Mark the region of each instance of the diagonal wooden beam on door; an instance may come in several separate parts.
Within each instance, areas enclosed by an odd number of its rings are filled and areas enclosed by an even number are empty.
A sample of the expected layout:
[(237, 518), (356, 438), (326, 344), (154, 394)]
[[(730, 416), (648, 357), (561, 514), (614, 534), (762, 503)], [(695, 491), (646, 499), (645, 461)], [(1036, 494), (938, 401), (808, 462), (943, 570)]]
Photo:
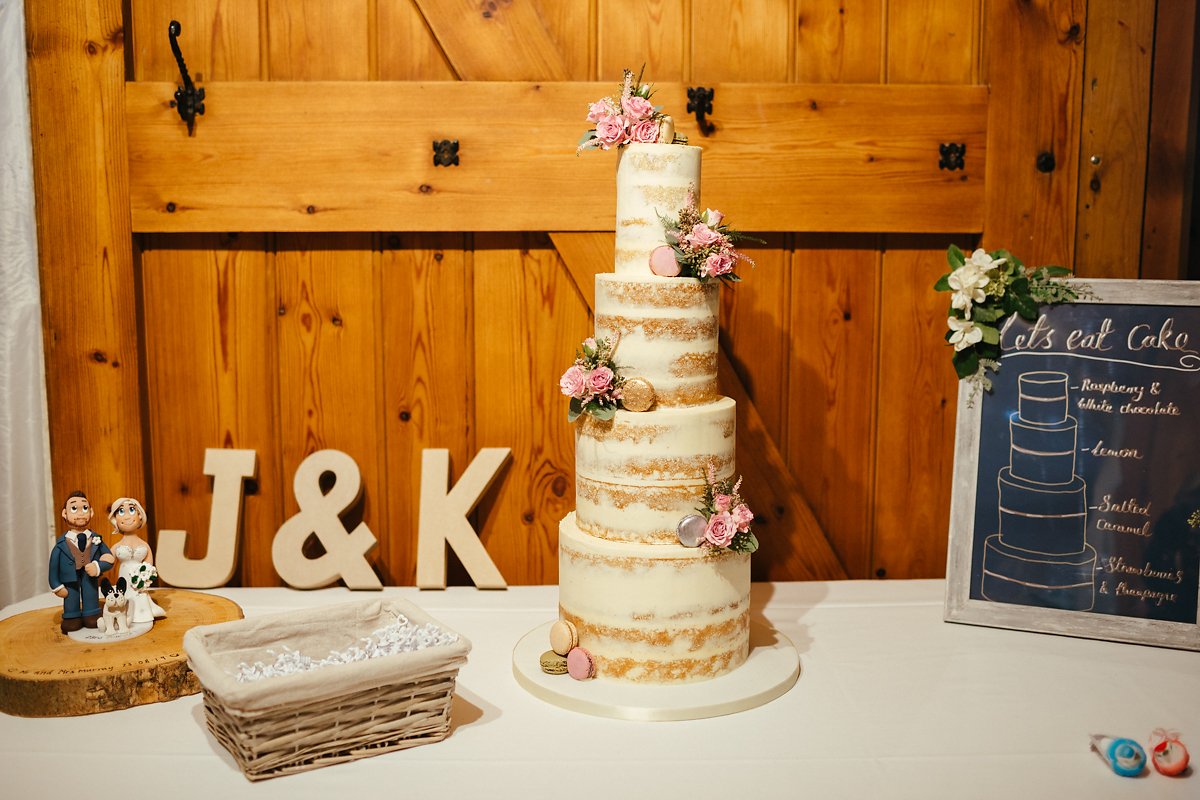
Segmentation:
[[(845, 579), (847, 574), (798, 487), (739, 376), (722, 347), (719, 356), (718, 372), (722, 391), (737, 403), (737, 441), (738, 467), (745, 479), (746, 492), (756, 512), (762, 555), (753, 561), (755, 580), (786, 579), (816, 580)], [(552, 242), (590, 311), (594, 311), (594, 276), (612, 269), (613, 234), (606, 232), (558, 232), (550, 234)]]
[(557, 44), (550, 35), (536, 5), (526, 0), (503, 3), (482, 3), (477, 0), (414, 0), (460, 80), (563, 81), (571, 77)]

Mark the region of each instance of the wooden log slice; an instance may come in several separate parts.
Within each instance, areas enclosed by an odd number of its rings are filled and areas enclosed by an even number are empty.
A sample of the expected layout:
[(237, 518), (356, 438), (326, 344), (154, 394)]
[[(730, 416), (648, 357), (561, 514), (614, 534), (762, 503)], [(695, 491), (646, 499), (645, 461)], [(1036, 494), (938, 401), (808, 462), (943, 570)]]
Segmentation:
[(183, 642), (184, 633), (192, 627), (243, 618), (242, 609), (231, 600), (213, 595), (175, 589), (155, 589), (152, 597), (166, 611), (167, 618), (156, 620), (151, 631), (133, 639), (107, 644), (75, 641), (60, 633), (61, 608), (32, 610), (0, 621), (0, 712), (27, 717), (52, 717), (86, 715), (172, 699), (200, 692), (199, 682), (188, 667)]

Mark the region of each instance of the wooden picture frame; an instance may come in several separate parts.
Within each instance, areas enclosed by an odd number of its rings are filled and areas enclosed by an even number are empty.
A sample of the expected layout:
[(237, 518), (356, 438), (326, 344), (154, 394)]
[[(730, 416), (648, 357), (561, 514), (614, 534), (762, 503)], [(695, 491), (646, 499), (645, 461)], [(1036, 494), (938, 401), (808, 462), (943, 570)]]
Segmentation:
[(1007, 319), (1002, 337), (1003, 353), (992, 391), (974, 397), (968, 384), (960, 385), (947, 570), (946, 621), (1196, 650), (1200, 650), (1200, 526), (1200, 384), (1200, 282), (1169, 281), (1073, 280), (1089, 294), (1075, 303), (1043, 307), (1038, 323)]

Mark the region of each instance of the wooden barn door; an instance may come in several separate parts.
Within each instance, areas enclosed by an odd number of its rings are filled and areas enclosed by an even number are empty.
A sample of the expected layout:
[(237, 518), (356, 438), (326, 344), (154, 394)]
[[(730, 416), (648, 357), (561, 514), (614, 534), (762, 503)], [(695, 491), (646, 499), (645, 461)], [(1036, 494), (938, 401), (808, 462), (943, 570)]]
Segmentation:
[[(513, 100), (531, 93), (604, 92), (631, 66), (662, 87), (685, 131), (706, 149), (706, 199), (765, 236), (747, 280), (723, 296), (721, 380), (739, 406), (738, 459), (763, 527), (764, 553), (755, 560), (755, 578), (934, 577), (944, 572), (956, 387), (944, 346), (945, 300), (931, 291), (951, 242), (971, 248), (987, 226), (988, 245), (1014, 247), (1032, 263), (1071, 255), (1077, 187), (1082, 44), (1071, 26), (1083, 17), (1083, 0), (1012, 4), (995, 1), (795, 0), (294, 0), (154, 2), (131, 0), (123, 44), (128, 117), (108, 126), (127, 153), (134, 256), (120, 292), (138, 304), (139, 327), (117, 326), (138, 367), (136, 410), (112, 425), (137, 427), (123, 459), (144, 451), (146, 469), (124, 468), (129, 482), (146, 484), (156, 527), (189, 530), (189, 556), (202, 556), (211, 494), (202, 466), (205, 447), (250, 447), (258, 452), (258, 478), (247, 499), (238, 582), (275, 585), (269, 545), (280, 524), (297, 511), (290, 481), (298, 463), (319, 448), (344, 449), (361, 467), (366, 501), (358, 511), (381, 541), (372, 559), (386, 584), (415, 581), (416, 502), (422, 448), (449, 448), (454, 480), (480, 447), (512, 447), (514, 458), (475, 516), (480, 537), (510, 583), (555, 582), (557, 521), (574, 506), (572, 437), (555, 381), (591, 325), (592, 277), (611, 268), (611, 220), (569, 212), (611, 195), (612, 153), (581, 156), (572, 203), (546, 191), (533, 202), (472, 204), (475, 193), (536, 195), (540, 174), (527, 150), (546, 136), (568, 151), (584, 120), (543, 120), (505, 114)], [(442, 112), (479, 135), (514, 136), (510, 156), (490, 154), (495, 173), (520, 177), (456, 184), (452, 167), (398, 189), (370, 173), (390, 155), (379, 119), (396, 120), (396, 136), (410, 132), (396, 108), (362, 109), (352, 99), (409, 103), (426, 120)], [(973, 141), (962, 178), (930, 168), (941, 190), (915, 190), (887, 216), (904, 176), (905, 148), (887, 139), (900, 121), (958, 119)], [(830, 137), (783, 153), (801, 169), (783, 188), (746, 197), (728, 187), (780, 154), (778, 144), (863, 98), (880, 98), (856, 112), (865, 122), (852, 142)], [(179, 78), (165, 35), (171, 18), (182, 23), (181, 43), (194, 79), (209, 88), (209, 111), (189, 141), (164, 105)], [(1045, 125), (1066, 167), (1019, 190), (992, 175), (1026, 175), (1025, 152)], [(683, 109), (683, 88), (716, 85), (715, 134), (701, 138)], [(854, 183), (846, 152), (888, 175), (873, 153), (900, 170), (892, 182)], [(1033, 80), (1055, 84), (1034, 119), (999, 118), (1027, 104)], [(1050, 241), (1027, 242), (1029, 196), (1049, 218)], [(904, 117), (895, 98), (921, 96), (949, 103)], [(998, 40), (1028, 47), (988, 77)], [(201, 185), (211, 204), (166, 202), (171, 192)], [(922, 203), (978, 190), (957, 214)], [(313, 201), (303, 191), (307, 181), (337, 190), (341, 203)], [(336, 130), (342, 112), (363, 130), (319, 139), (313, 131)], [(271, 105), (267, 130), (239, 129), (263, 105)], [(70, 22), (30, 14), (32, 31), (61, 29)], [(83, 412), (70, 408), (57, 414), (57, 440)], [(757, 113), (789, 122), (759, 130), (745, 123)], [(220, 158), (205, 156), (209, 134), (226, 136)], [(440, 211), (408, 218), (423, 196)], [(295, 188), (277, 204), (263, 186)], [(538, 213), (565, 222), (531, 230)], [(277, 154), (289, 152), (304, 166), (290, 170)], [(982, 199), (985, 148), (988, 182), (986, 219)], [(804, 216), (785, 210), (804, 194)], [(130, 227), (113, 227), (114, 248)], [(56, 484), (74, 468), (58, 463)], [(1027, 37), (1032, 19), (1046, 35)], [(993, 80), (990, 115), (984, 80)]]

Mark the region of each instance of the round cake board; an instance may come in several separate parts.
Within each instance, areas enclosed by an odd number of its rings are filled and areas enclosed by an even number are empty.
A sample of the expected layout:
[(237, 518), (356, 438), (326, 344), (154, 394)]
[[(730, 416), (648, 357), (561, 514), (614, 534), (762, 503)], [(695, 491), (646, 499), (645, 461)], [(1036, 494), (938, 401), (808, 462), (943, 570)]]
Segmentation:
[(552, 622), (547, 622), (522, 637), (513, 650), (513, 673), (518, 683), (535, 697), (571, 711), (609, 718), (643, 721), (672, 721), (707, 718), (742, 712), (765, 704), (785, 694), (795, 683), (800, 673), (799, 655), (791, 641), (774, 629), (752, 621), (750, 627), (750, 650), (746, 662), (735, 670), (710, 680), (683, 684), (638, 684), (596, 679), (580, 681), (565, 675), (549, 675), (540, 670), (539, 658), (549, 647), (549, 632)]
[(241, 619), (243, 615), (238, 604), (219, 596), (175, 589), (154, 589), (153, 598), (166, 611), (166, 618), (156, 620), (151, 629), (135, 638), (120, 637), (111, 641), (76, 640), (60, 633), (61, 607), (38, 609), (0, 620), (0, 712), (27, 717), (55, 717), (84, 715), (169, 700), (199, 692), (201, 685), (188, 667), (183, 644), (183, 634), (194, 626)]

